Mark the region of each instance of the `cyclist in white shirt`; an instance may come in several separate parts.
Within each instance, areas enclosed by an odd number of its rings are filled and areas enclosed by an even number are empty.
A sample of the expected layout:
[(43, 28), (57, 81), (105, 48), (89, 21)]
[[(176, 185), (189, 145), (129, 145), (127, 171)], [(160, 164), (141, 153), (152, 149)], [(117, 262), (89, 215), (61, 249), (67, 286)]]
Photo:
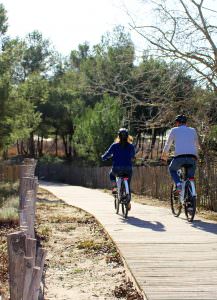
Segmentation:
[(167, 140), (165, 144), (161, 158), (166, 161), (167, 161), (169, 151), (172, 144), (176, 145), (175, 146), (175, 156), (171, 162), (169, 166), (169, 170), (170, 174), (176, 185), (176, 192), (179, 193), (182, 191), (182, 187), (179, 175), (177, 173), (178, 169), (184, 165), (188, 165), (187, 172), (187, 176), (190, 180), (194, 180), (194, 176), (196, 168), (196, 162), (198, 155), (198, 150), (199, 146), (197, 133), (195, 129), (190, 127), (187, 127), (186, 122), (187, 124), (187, 119), (185, 115), (178, 115), (175, 119), (176, 127), (172, 128), (169, 133)]

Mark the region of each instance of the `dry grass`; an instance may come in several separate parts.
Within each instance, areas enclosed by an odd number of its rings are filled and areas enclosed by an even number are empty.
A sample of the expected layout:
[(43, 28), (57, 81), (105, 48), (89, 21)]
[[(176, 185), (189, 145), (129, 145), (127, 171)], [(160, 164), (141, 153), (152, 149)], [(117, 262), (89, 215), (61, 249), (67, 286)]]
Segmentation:
[(18, 224), (18, 207), (19, 203), (18, 201), (18, 197), (11, 197), (4, 201), (4, 202), (1, 208), (0, 213), (0, 224), (5, 224), (9, 223), (13, 224)]
[(5, 224), (18, 224), (18, 184), (16, 183), (0, 183), (0, 225), (2, 226)]
[(4, 224), (4, 226), (0, 225), (0, 296), (4, 297), (3, 298), (3, 299), (7, 299), (9, 293), (8, 278), (8, 261), (7, 242), (7, 234), (17, 230), (17, 226), (14, 224)]
[[(103, 229), (91, 215), (81, 210), (63, 203), (49, 196), (50, 201), (46, 201), (44, 193), (39, 193), (40, 201), (37, 205), (37, 233), (44, 248), (48, 249), (47, 272), (45, 299), (71, 299), (76, 296), (77, 299), (91, 299), (97, 297), (104, 299), (117, 299), (116, 295), (125, 293), (122, 299), (140, 299), (134, 287), (129, 288), (130, 284), (126, 282), (126, 275), (120, 255), (115, 246)], [(124, 287), (127, 291), (123, 292)]]
[(18, 183), (7, 183), (1, 182), (0, 185), (0, 294), (6, 298), (8, 294), (9, 287), (8, 286), (8, 262), (7, 241), (7, 234), (17, 229), (18, 221)]

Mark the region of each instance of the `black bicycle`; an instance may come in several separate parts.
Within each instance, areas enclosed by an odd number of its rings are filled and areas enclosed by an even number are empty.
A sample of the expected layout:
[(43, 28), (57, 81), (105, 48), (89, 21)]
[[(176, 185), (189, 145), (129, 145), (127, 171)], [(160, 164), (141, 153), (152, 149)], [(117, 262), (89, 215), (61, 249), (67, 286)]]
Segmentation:
[(194, 180), (191, 180), (186, 176), (189, 165), (183, 165), (181, 169), (177, 171), (180, 177), (182, 185), (182, 190), (180, 194), (176, 194), (176, 188), (175, 184), (172, 185), (171, 190), (171, 208), (173, 215), (177, 217), (181, 214), (182, 210), (182, 207), (184, 207), (185, 214), (188, 221), (192, 222), (195, 216), (196, 210), (196, 192)]
[(125, 217), (123, 218), (127, 218), (129, 209), (129, 203), (131, 199), (131, 195), (130, 193), (128, 181), (130, 179), (124, 174), (119, 174), (119, 177), (116, 177), (117, 188), (117, 192), (118, 193), (114, 194), (114, 203), (115, 209), (117, 214), (119, 214), (120, 206), (121, 206), (123, 216)]

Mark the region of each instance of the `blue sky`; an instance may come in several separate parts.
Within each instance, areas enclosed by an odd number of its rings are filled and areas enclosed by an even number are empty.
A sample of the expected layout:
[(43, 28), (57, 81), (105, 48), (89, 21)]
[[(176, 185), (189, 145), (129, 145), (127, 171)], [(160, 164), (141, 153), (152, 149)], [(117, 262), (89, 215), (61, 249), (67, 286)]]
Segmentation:
[[(18, 36), (22, 38), (32, 31), (37, 29), (43, 34), (44, 38), (49, 38), (56, 49), (64, 55), (68, 55), (72, 49), (76, 49), (79, 43), (88, 42), (92, 45), (100, 42), (101, 36), (108, 31), (112, 31), (113, 26), (121, 24), (127, 27), (130, 19), (126, 12), (126, 7), (138, 21), (139, 15), (143, 15), (143, 10), (149, 10), (149, 5), (141, 4), (142, 0), (0, 0), (7, 11), (8, 21), (9, 26), (8, 33), (12, 38)], [(139, 48), (142, 42), (136, 33), (132, 33), (132, 38)]]

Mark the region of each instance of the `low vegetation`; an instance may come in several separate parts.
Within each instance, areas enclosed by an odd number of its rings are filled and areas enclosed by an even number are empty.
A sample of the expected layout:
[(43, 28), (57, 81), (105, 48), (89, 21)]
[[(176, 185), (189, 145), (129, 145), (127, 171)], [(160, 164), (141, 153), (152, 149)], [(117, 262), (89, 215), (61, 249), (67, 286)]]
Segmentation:
[[(57, 298), (71, 299), (72, 295), (76, 295), (79, 298), (90, 299), (94, 297), (117, 299), (119, 298), (131, 300), (142, 299), (131, 282), (127, 280), (124, 267), (120, 256), (115, 246), (102, 227), (91, 215), (81, 210), (63, 203), (50, 195), (48, 201), (46, 191), (44, 195), (41, 189), (38, 195), (37, 216), (37, 224), (36, 231), (41, 244), (48, 249), (48, 257), (46, 266), (45, 289), (45, 296), (51, 299)], [(87, 285), (90, 288), (86, 289)]]
[(16, 183), (2, 183), (4, 182), (0, 183), (0, 226), (7, 224), (18, 224), (18, 184)]

